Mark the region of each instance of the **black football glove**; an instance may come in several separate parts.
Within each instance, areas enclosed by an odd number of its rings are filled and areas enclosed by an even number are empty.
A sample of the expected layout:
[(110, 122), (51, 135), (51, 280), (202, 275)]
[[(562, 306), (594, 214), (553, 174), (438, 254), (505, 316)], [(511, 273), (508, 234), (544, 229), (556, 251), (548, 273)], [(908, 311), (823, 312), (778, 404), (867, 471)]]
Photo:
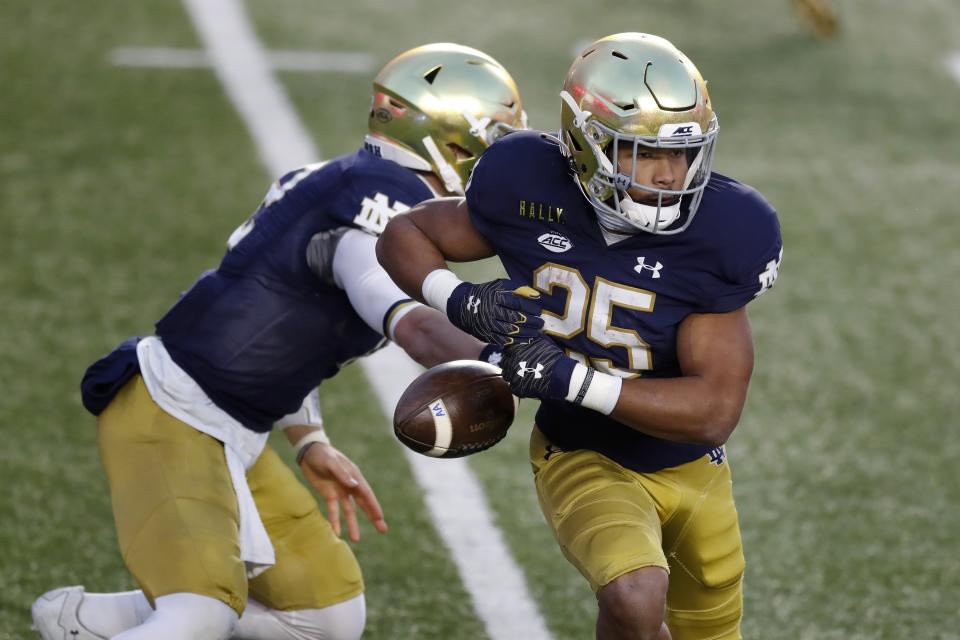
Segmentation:
[(575, 360), (565, 355), (558, 345), (549, 337), (541, 336), (529, 342), (505, 347), (501, 361), (502, 375), (514, 394), (520, 397), (529, 397), (550, 400), (563, 400), (567, 397), (571, 378), (576, 364)]
[(454, 289), (447, 302), (446, 313), (451, 322), (460, 329), (485, 342), (497, 345), (507, 345), (528, 342), (539, 335), (544, 322), (539, 316), (542, 306), (535, 300), (540, 296), (535, 290), (509, 280), (500, 279), (478, 284), (463, 282)]

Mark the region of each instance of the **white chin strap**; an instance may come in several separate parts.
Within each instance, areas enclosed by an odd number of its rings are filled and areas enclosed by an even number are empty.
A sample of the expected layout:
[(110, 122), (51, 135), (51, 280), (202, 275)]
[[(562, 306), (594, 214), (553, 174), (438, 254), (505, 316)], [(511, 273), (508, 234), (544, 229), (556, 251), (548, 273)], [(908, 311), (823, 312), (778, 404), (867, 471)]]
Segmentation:
[[(366, 135), (365, 140), (365, 146), (376, 150), (375, 152), (382, 158), (393, 161), (402, 166), (419, 171), (434, 172), (434, 167), (425, 159), (406, 148), (392, 141), (370, 135)], [(444, 159), (432, 137), (428, 136), (421, 140), (436, 165), (440, 177), (447, 191), (463, 195), (462, 181), (451, 165)]]
[(619, 204), (621, 213), (631, 225), (647, 231), (666, 228), (678, 219), (680, 215), (680, 202), (666, 207), (646, 205), (634, 201), (625, 193)]
[(426, 136), (421, 140), (430, 155), (438, 170), (441, 178), (447, 191), (461, 195), (465, 194), (463, 184), (459, 176), (453, 168), (443, 157), (439, 149), (431, 136)]
[[(571, 95), (565, 91), (560, 91), (561, 100), (566, 103), (574, 115), (573, 126), (582, 132), (587, 139), (591, 137), (587, 130), (587, 122), (593, 114), (589, 111), (581, 110)], [(601, 169), (611, 175), (615, 173), (611, 160), (604, 155), (596, 144), (588, 144), (590, 150), (596, 159)]]

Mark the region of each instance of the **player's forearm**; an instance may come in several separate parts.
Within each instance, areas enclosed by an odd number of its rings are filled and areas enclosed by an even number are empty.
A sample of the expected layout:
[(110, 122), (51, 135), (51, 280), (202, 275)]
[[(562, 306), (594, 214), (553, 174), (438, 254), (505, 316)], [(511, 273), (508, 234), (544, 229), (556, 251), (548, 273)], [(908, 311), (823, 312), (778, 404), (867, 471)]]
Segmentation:
[(458, 329), (448, 322), (444, 314), (429, 307), (421, 307), (409, 313), (397, 324), (393, 338), (411, 357), (424, 367), (430, 367), (445, 362), (462, 359), (476, 359), (485, 344)]
[(649, 435), (673, 441), (707, 444), (718, 446), (726, 442), (739, 421), (746, 396), (746, 386), (719, 386), (699, 376), (687, 376), (676, 378), (661, 379), (643, 378), (624, 381), (619, 399), (610, 416), (620, 422)]
[(446, 270), (447, 261), (466, 262), (491, 257), (494, 253), (493, 248), (473, 226), (464, 198), (439, 198), (424, 202), (405, 214), (394, 218), (388, 223), (377, 244), (377, 257), (383, 267), (400, 288), (410, 296), (445, 311), (439, 302), (444, 292), (448, 293), (455, 278), (452, 273), (432, 286), (431, 292), (437, 300), (432, 303), (422, 286), (426, 276), (432, 272)]
[(422, 282), (429, 273), (437, 269), (445, 269), (447, 265), (443, 255), (437, 247), (408, 216), (404, 215), (393, 218), (387, 225), (376, 245), (377, 259), (393, 280), (405, 293), (413, 298), (423, 302)]

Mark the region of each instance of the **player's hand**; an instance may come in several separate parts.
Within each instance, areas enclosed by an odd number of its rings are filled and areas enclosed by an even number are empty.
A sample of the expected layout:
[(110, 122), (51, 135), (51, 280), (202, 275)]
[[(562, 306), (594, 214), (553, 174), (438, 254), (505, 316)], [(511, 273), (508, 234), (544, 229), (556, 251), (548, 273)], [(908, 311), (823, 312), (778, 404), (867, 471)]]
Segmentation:
[(550, 400), (562, 400), (566, 398), (576, 361), (565, 355), (558, 345), (549, 337), (541, 336), (525, 344), (506, 346), (501, 361), (502, 375), (514, 394), (520, 397), (529, 397)]
[(360, 538), (356, 507), (359, 507), (379, 533), (386, 533), (387, 527), (382, 509), (373, 491), (356, 465), (341, 452), (329, 444), (318, 443), (313, 445), (306, 451), (300, 464), (302, 470), (311, 484), (325, 500), (328, 519), (336, 535), (341, 535), (341, 514), (345, 517), (350, 541), (357, 542)]
[(317, 233), (313, 235), (307, 245), (306, 252), (306, 260), (312, 272), (323, 282), (331, 285), (335, 285), (333, 262), (337, 247), (341, 238), (351, 227), (344, 226)]
[(460, 329), (485, 342), (497, 345), (518, 344), (528, 342), (538, 336), (544, 321), (539, 317), (541, 306), (538, 301), (539, 293), (531, 288), (509, 280), (499, 279), (479, 284), (463, 282), (454, 289), (447, 302), (446, 313), (451, 322)]

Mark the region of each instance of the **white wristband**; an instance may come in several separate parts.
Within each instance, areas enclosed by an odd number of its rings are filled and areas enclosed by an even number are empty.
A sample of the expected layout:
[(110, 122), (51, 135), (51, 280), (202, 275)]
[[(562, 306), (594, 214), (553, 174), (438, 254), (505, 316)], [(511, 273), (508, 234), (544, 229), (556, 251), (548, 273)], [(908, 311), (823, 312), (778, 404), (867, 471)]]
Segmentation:
[(577, 362), (572, 373), (566, 400), (599, 412), (605, 415), (609, 415), (615, 407), (619, 398), (622, 386), (622, 378), (598, 371)]
[(293, 447), (296, 454), (296, 460), (298, 464), (301, 462), (306, 451), (312, 444), (317, 443), (330, 444), (329, 438), (323, 429), (317, 429), (309, 432), (298, 440)]
[(436, 269), (428, 274), (425, 278), (421, 286), (421, 291), (424, 299), (429, 306), (442, 312), (446, 313), (447, 302), (454, 289), (463, 282), (451, 271), (447, 269)]

